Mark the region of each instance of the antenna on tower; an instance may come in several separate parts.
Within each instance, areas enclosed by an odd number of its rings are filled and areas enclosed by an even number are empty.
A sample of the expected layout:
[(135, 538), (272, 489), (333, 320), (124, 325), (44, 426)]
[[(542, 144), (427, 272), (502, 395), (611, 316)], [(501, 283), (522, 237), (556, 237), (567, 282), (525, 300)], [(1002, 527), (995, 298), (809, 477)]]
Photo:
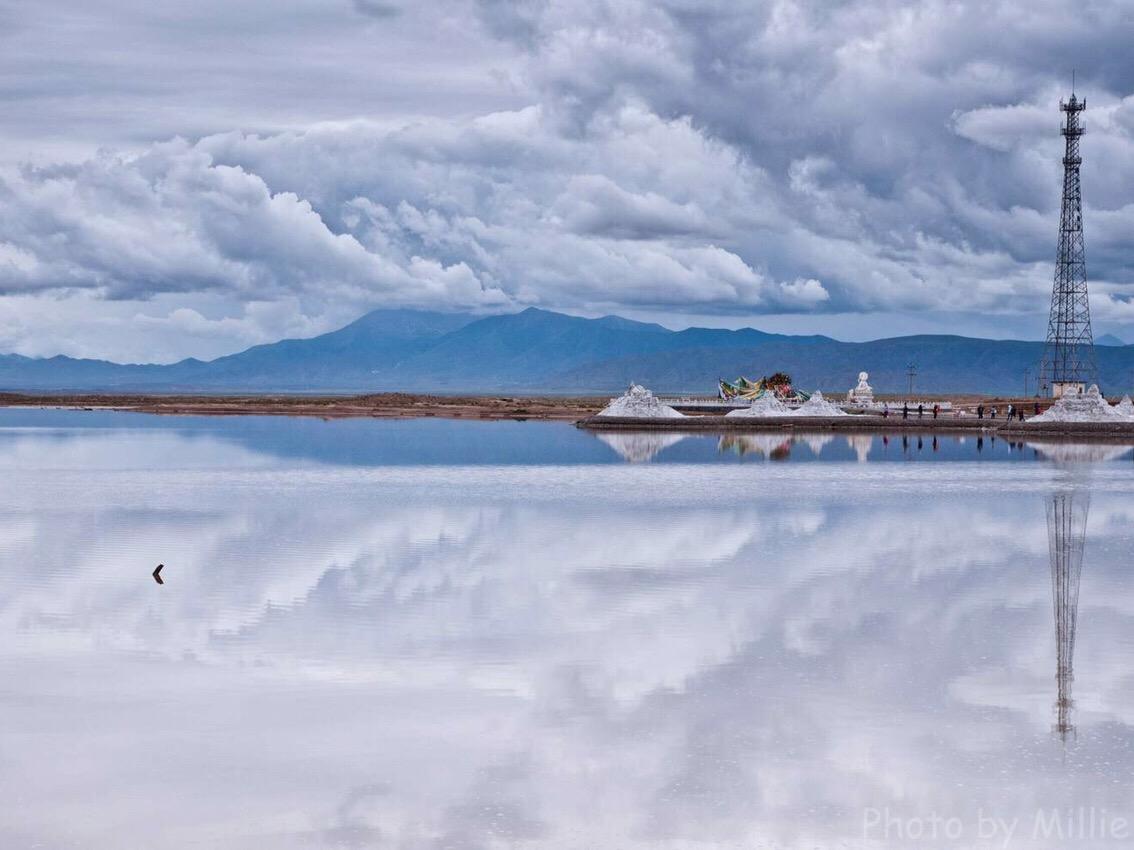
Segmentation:
[(1080, 137), (1085, 133), (1080, 123), (1080, 113), (1086, 108), (1086, 102), (1075, 97), (1073, 76), (1073, 90), (1069, 102), (1059, 104), (1066, 117), (1060, 133), (1065, 137), (1064, 175), (1057, 257), (1044, 356), (1040, 379), (1042, 390), (1057, 398), (1065, 394), (1082, 392), (1089, 381), (1097, 381), (1097, 375), (1087, 286), (1082, 218)]

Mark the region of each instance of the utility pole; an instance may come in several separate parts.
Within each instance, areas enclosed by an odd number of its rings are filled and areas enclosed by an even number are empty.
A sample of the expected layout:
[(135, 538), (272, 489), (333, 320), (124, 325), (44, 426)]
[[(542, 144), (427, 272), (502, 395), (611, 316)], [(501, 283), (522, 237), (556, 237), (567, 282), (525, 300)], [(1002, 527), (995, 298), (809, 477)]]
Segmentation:
[(1025, 368), (1023, 373), (1024, 377), (1024, 392), (1023, 394), (1026, 398), (1029, 394), (1029, 386), (1030, 368), (1026, 367)]
[(1044, 357), (1040, 377), (1041, 389), (1053, 397), (1059, 397), (1065, 392), (1081, 392), (1088, 381), (1098, 381), (1090, 316), (1085, 262), (1080, 175), (1080, 139), (1084, 132), (1079, 115), (1086, 108), (1085, 100), (1079, 100), (1073, 90), (1069, 101), (1059, 105), (1066, 117), (1061, 132), (1065, 139), (1064, 174), (1057, 256)]
[(908, 395), (912, 398), (914, 389), (914, 380), (917, 374), (917, 369), (916, 364), (910, 362), (907, 366), (908, 390)]

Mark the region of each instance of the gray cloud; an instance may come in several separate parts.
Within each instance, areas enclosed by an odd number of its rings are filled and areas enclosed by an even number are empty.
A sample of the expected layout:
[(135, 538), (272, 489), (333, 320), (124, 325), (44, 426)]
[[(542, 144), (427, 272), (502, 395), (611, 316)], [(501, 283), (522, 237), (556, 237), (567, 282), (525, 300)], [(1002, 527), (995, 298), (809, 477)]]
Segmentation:
[[(729, 3), (722, 0), (463, 2), (420, 8), (359, 0), (337, 12), (304, 2), (282, 14), (276, 6), (209, 7), (213, 22), (194, 12), (134, 20), (130, 32), (148, 45), (140, 54), (77, 44), (30, 57), (22, 45), (4, 60), (22, 71), (6, 95), (43, 107), (24, 130), (47, 143), (35, 165), (8, 169), (0, 193), (0, 299), (77, 297), (127, 334), (145, 332), (104, 299), (126, 302), (155, 321), (189, 309), (202, 319), (170, 356), (235, 349), (292, 327), (323, 328), (379, 303), (489, 309), (533, 304), (568, 310), (756, 322), (761, 314), (907, 315), (966, 330), (977, 316), (997, 315), (1034, 336), (1041, 334), (1054, 250), (1061, 155), (1057, 106), (1074, 56), (1106, 58), (1080, 72), (1080, 90), (1089, 98), (1084, 173), (1089, 263), (1097, 322), (1121, 333), (1134, 326), (1134, 265), (1127, 238), (1134, 221), (1134, 62), (1125, 50), (1134, 26), (1117, 1), (1080, 9), (1063, 0), (1027, 4), (836, 2)], [(0, 349), (44, 346), (43, 323), (0, 302)], [(59, 32), (99, 31), (120, 47), (109, 23), (117, 3), (65, 7)], [(66, 334), (85, 354), (123, 352), (104, 326)], [(19, 5), (6, 10), (29, 43), (45, 47), (46, 18)], [(111, 152), (52, 154), (53, 145), (87, 135)], [(262, 63), (219, 49), (238, 35), (259, 45)], [(335, 42), (335, 62), (321, 51)]]
[(376, 18), (383, 19), (395, 17), (401, 14), (401, 8), (397, 5), (392, 3), (378, 2), (378, 0), (352, 0), (354, 7), (359, 13)]

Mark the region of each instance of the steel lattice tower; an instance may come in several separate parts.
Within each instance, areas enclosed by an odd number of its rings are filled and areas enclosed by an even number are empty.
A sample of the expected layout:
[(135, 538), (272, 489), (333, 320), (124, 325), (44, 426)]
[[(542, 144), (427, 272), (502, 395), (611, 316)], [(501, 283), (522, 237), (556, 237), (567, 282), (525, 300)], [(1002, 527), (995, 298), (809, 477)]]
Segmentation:
[(1057, 663), (1056, 667), (1057, 699), (1055, 705), (1056, 720), (1053, 729), (1064, 742), (1073, 731), (1072, 710), (1074, 703), (1072, 698), (1073, 668), (1080, 581), (1089, 508), (1089, 493), (1073, 491), (1053, 494), (1049, 499), (1047, 507), (1047, 519), (1051, 573), (1053, 610), (1055, 622)]
[(1097, 381), (1097, 376), (1088, 297), (1082, 217), (1080, 173), (1080, 139), (1084, 132), (1079, 116), (1086, 106), (1085, 100), (1079, 100), (1073, 92), (1069, 101), (1060, 103), (1060, 109), (1066, 116), (1061, 132), (1065, 139), (1064, 176), (1058, 249), (1044, 358), (1041, 373), (1041, 387), (1056, 398), (1066, 390), (1071, 392), (1081, 391), (1088, 382)]

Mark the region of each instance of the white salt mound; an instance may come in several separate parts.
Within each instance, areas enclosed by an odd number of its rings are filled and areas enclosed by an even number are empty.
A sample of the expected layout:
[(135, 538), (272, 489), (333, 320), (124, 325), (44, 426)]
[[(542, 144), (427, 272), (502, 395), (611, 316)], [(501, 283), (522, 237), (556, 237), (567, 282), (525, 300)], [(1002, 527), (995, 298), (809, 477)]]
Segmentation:
[(750, 407), (734, 410), (725, 415), (728, 417), (766, 417), (789, 416), (793, 415), (793, 411), (777, 399), (772, 391), (768, 391), (751, 403)]
[(598, 415), (608, 417), (643, 418), (684, 418), (683, 414), (660, 402), (651, 391), (639, 385), (632, 384), (624, 395), (612, 400)]
[(1127, 419), (1134, 420), (1134, 403), (1129, 395), (1124, 395), (1120, 402), (1114, 408), (1115, 411), (1122, 414)]
[(826, 400), (817, 389), (814, 394), (802, 405), (794, 411), (794, 415), (801, 416), (845, 416), (849, 414), (836, 405)]
[(1128, 418), (1123, 412), (1109, 405), (1101, 395), (1097, 386), (1092, 384), (1086, 392), (1079, 394), (1071, 394), (1063, 396), (1041, 415), (1032, 417), (1026, 421), (1033, 422), (1103, 422), (1124, 421)]

